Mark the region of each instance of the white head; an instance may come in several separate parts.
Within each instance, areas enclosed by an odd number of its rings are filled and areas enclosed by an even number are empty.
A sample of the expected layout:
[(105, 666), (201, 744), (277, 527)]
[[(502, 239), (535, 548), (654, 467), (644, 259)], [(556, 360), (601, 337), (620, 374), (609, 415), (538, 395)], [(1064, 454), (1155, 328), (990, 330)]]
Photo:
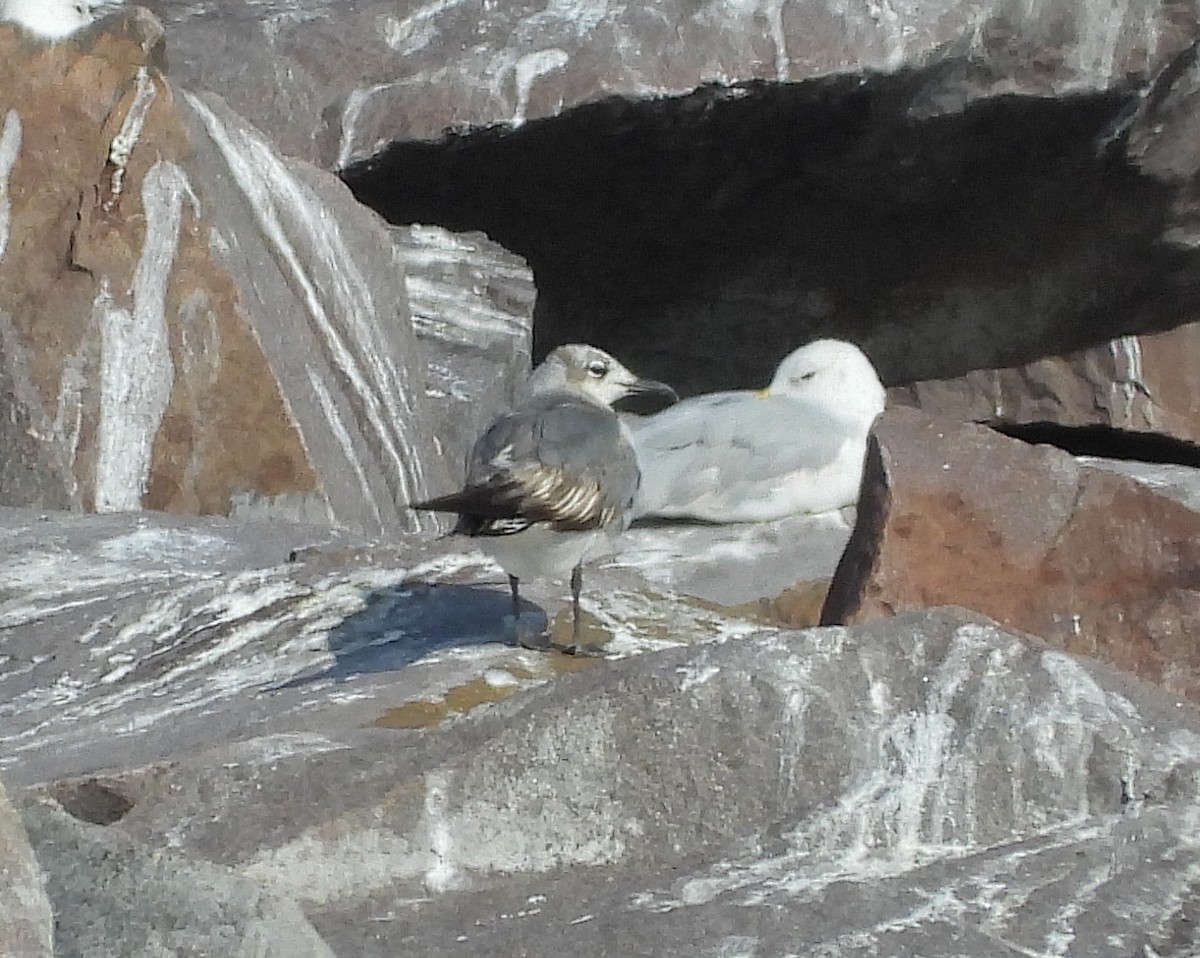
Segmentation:
[(95, 20), (94, 10), (118, 5), (122, 0), (0, 0), (0, 21), (8, 21), (18, 24), (42, 39), (52, 41), (64, 39)]
[(886, 397), (885, 391), (871, 362), (859, 348), (848, 342), (831, 339), (814, 340), (792, 352), (781, 361), (766, 392), (824, 404), (839, 417), (865, 420), (869, 424), (883, 411)]
[(554, 349), (532, 373), (523, 390), (522, 398), (554, 391), (566, 392), (583, 398), (598, 405), (609, 406), (625, 396), (644, 393), (654, 393), (667, 397), (673, 401), (678, 398), (672, 388), (662, 383), (637, 377), (611, 356), (598, 348), (583, 344), (567, 344)]

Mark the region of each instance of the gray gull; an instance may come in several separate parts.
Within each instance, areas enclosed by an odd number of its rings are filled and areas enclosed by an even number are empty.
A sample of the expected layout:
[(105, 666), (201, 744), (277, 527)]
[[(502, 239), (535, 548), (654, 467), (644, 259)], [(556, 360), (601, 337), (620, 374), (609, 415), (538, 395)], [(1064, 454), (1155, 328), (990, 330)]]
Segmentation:
[(608, 354), (590, 345), (572, 344), (557, 347), (531, 374), (512, 411), (497, 416), (477, 439), (468, 458), (465, 483), (459, 491), (410, 506), (414, 508), (458, 513), (454, 532), (475, 538), (480, 548), (495, 559), (508, 575), (518, 642), (524, 644), (519, 606), (519, 581), (534, 578), (558, 578), (569, 571), (572, 597), (574, 650), (579, 651), (582, 563), (611, 551), (614, 539), (628, 527), (639, 482), (638, 464), (625, 426), (610, 406), (628, 395), (651, 393), (677, 399), (669, 385), (637, 377)]

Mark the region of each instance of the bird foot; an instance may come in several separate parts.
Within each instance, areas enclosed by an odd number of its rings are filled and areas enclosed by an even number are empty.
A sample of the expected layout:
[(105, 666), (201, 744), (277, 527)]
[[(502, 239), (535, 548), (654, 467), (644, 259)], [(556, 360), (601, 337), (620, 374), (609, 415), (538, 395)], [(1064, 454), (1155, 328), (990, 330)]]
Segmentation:
[(553, 642), (550, 647), (566, 655), (581, 657), (595, 657), (599, 658), (605, 656), (605, 647), (602, 645), (582, 643), (574, 643), (566, 645), (555, 644)]

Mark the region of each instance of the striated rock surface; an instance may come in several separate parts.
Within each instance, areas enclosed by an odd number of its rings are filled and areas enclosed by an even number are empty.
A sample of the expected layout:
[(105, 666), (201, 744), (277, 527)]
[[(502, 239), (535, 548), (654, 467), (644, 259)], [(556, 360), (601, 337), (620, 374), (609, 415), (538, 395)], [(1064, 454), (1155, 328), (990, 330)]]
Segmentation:
[(1188, 697), (1200, 697), (1200, 663), (1190, 637), (1200, 608), (1200, 515), (1173, 497), (1110, 470), (1086, 466), (1051, 446), (1030, 446), (982, 427), (931, 418), (913, 409), (892, 409), (881, 418), (867, 463), (857, 525), (838, 567), (821, 619), (827, 623), (862, 622), (932, 605), (955, 604), (974, 609), (1008, 626), (1034, 633), (1070, 651), (1099, 657)]
[(391, 232), (403, 259), (406, 289), (414, 330), (426, 354), (426, 395), (437, 425), (435, 440), (451, 474), (452, 483), (460, 480), (469, 448), (498, 411), (511, 405), (517, 385), (523, 382), (531, 370), (532, 320), (536, 291), (533, 276), (522, 260), (482, 234), (455, 234), (441, 228), (416, 225), (394, 228)]
[(10, 802), (4, 787), (0, 784), (0, 890), (0, 954), (14, 958), (51, 958), (54, 954), (54, 923), (50, 903), (46, 896), (43, 873), (33, 853), (20, 815)]
[(9, 448), (0, 468), (0, 502), (102, 511), (141, 509), (226, 514), (245, 508), (317, 518), (366, 531), (433, 526), (396, 506), (441, 479), (423, 396), (424, 367), (408, 319), (401, 267), (384, 226), (329, 175), (284, 160), (216, 101), (183, 95), (161, 76), (162, 28), (142, 10), (91, 27), (71, 42), (41, 45), (11, 25), (0, 24), (0, 397)]
[[(402, 725), (418, 718), (417, 702), (443, 714), (549, 680), (577, 660), (514, 648), (503, 624), (511, 603), (502, 571), (460, 540), (427, 542), (399, 534), (380, 542), (321, 527), (249, 520), (195, 519), (152, 514), (77, 516), (0, 509), (0, 718), (0, 774), (15, 784), (156, 760), (217, 743), (256, 736), (324, 734), (385, 720), (398, 708)], [(759, 610), (725, 612), (651, 584), (636, 569), (600, 566), (588, 569), (583, 600), (589, 639), (619, 654), (723, 635), (744, 635), (761, 629)], [(522, 598), (569, 631), (568, 584), (545, 581), (523, 588)]]
[[(591, 668), (427, 732), (372, 728), (217, 744), (164, 764), (56, 784), (27, 793), (107, 824), (73, 829), (118, 854), (87, 858), (90, 875), (139, 876), (148, 889), (129, 909), (132, 921), (185, 883), (173, 877), (185, 861), (202, 877), (215, 862), (262, 889), (234, 914), (262, 900), (296, 900), (334, 954), (384, 956), (402, 946), (422, 954), (632, 954), (695, 955), (722, 948), (773, 958), (790, 954), (991, 956), (998, 945), (1031, 953), (1183, 955), (1196, 911), (1198, 730), (1196, 710), (1109, 670), (960, 613), (941, 610), (855, 628), (767, 634), (655, 652)], [(38, 855), (54, 869), (68, 828), (64, 817), (37, 803), (26, 810)], [(167, 845), (171, 849), (148, 874), (126, 866), (135, 849)], [(55, 886), (58, 908), (89, 892)]]

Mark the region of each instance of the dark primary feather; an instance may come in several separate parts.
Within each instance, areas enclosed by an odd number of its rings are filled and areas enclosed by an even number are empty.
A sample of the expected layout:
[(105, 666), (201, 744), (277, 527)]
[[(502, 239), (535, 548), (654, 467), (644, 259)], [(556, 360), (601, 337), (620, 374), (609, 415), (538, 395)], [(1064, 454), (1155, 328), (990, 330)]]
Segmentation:
[(510, 413), (498, 417), (475, 443), (469, 458), (465, 485), (459, 492), (411, 505), (415, 508), (459, 513), (460, 519), (455, 531), (469, 535), (504, 535), (518, 532), (535, 522), (548, 522), (557, 531), (581, 531), (623, 522), (637, 488), (638, 472), (634, 453), (622, 434), (617, 417), (611, 410), (565, 394), (552, 393), (538, 396)]

